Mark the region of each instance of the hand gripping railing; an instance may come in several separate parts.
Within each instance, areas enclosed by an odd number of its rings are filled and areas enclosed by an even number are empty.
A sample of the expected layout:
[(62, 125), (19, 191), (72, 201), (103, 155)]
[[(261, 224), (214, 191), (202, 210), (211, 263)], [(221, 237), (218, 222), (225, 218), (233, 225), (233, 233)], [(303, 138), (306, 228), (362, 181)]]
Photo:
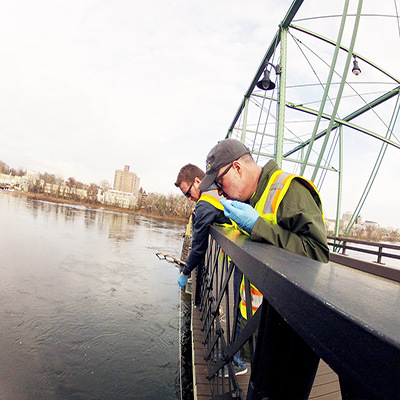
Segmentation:
[[(396, 283), (350, 269), (314, 261), (267, 244), (254, 242), (234, 230), (211, 226), (209, 246), (201, 279), (200, 307), (202, 317), (205, 351), (204, 356), (208, 363), (208, 375), (213, 399), (246, 399), (297, 400), (308, 399), (320, 358), (324, 360), (338, 374), (343, 399), (396, 399), (400, 397), (400, 286)], [(232, 359), (245, 342), (250, 342), (251, 377), (248, 387), (239, 387), (240, 378), (234, 375)], [(245, 275), (247, 317), (251, 316), (237, 335), (240, 316), (238, 292), (234, 290), (235, 267)], [(261, 307), (252, 315), (249, 282), (247, 278), (263, 293), (264, 299)], [(230, 377), (224, 378), (226, 370)]]

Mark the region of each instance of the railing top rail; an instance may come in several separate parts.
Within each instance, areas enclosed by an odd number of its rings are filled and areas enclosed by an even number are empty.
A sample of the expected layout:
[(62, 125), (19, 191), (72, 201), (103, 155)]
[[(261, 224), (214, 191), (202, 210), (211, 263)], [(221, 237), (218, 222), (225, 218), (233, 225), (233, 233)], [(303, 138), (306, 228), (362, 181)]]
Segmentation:
[(354, 243), (362, 245), (366, 245), (370, 246), (381, 247), (385, 248), (392, 249), (400, 250), (400, 245), (396, 244), (369, 241), (351, 238), (347, 238), (331, 236), (326, 237), (330, 240), (336, 240), (342, 242)]
[(400, 374), (400, 313), (399, 309), (400, 295), (400, 285), (394, 282), (386, 281), (361, 272), (308, 259), (303, 257), (264, 243), (256, 243), (232, 230), (212, 226), (210, 233), (234, 262), (250, 280), (263, 294), (268, 301), (297, 332), (337, 373), (348, 381), (355, 382), (367, 388), (379, 398), (390, 398), (395, 393), (400, 391), (400, 384), (398, 378)]

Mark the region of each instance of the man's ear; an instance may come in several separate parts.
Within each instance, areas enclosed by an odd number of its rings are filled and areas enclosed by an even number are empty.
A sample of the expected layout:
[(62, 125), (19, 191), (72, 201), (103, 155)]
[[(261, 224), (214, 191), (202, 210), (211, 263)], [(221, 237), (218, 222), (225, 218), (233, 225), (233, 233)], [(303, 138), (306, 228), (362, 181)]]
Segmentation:
[(242, 167), (240, 161), (236, 160), (237, 161), (233, 161), (232, 165), (232, 169), (234, 169), (237, 173), (242, 174)]
[(198, 187), (198, 184), (199, 186), (202, 180), (200, 178), (196, 177), (195, 176), (194, 183), (196, 183)]

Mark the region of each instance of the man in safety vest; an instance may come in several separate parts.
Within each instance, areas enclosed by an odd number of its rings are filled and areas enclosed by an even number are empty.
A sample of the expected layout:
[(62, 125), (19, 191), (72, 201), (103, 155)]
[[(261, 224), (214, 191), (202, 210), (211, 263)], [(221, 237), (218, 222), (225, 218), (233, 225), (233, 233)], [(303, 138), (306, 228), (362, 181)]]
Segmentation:
[(324, 262), (329, 262), (329, 253), (321, 201), (318, 193), (313, 183), (300, 176), (284, 173), (272, 159), (262, 168), (255, 163), (245, 145), (235, 139), (226, 139), (219, 142), (208, 154), (206, 175), (198, 188), (205, 191), (212, 183), (217, 186), (219, 194), (236, 201), (230, 202), (222, 200), (226, 215), (237, 223), (240, 228), (248, 232), (252, 240), (266, 242), (310, 258)]
[(178, 283), (181, 289), (184, 289), (192, 270), (202, 263), (208, 246), (208, 240), (209, 228), (211, 224), (215, 223), (223, 225), (230, 225), (233, 223), (224, 214), (223, 207), (220, 201), (222, 198), (218, 193), (217, 189), (212, 187), (207, 189), (201, 194), (199, 186), (205, 174), (200, 168), (192, 164), (188, 164), (181, 168), (176, 181), (175, 186), (180, 188), (183, 194), (190, 200), (197, 202), (194, 211), (192, 241), (192, 245), (191, 250), (184, 267), (178, 278)]
[[(219, 194), (236, 201), (229, 202), (222, 199), (226, 216), (235, 221), (240, 228), (248, 233), (252, 240), (269, 243), (315, 260), (329, 262), (329, 253), (321, 201), (318, 193), (313, 183), (302, 177), (286, 173), (280, 170), (277, 164), (272, 159), (262, 168), (255, 163), (248, 148), (239, 141), (232, 139), (226, 139), (219, 142), (208, 154), (206, 164), (206, 175), (199, 186), (200, 190), (205, 190), (212, 184), (218, 187)], [(262, 294), (252, 285), (251, 289), (253, 314), (262, 302)], [(246, 320), (246, 311), (245, 298), (242, 293), (241, 309), (242, 315)], [(241, 292), (245, 289), (242, 285)]]
[[(188, 164), (181, 168), (176, 181), (175, 186), (180, 188), (183, 194), (191, 201), (196, 201), (196, 205), (194, 211), (192, 241), (192, 247), (183, 269), (178, 278), (178, 283), (181, 289), (184, 289), (192, 270), (202, 263), (208, 246), (208, 240), (209, 228), (211, 224), (215, 224), (227, 226), (237, 225), (224, 215), (223, 207), (220, 201), (224, 198), (219, 195), (216, 186), (210, 185), (201, 193), (199, 186), (206, 173), (196, 166), (191, 164)], [(247, 364), (240, 359), (239, 353), (234, 355), (234, 363), (233, 367), (236, 375), (240, 375), (247, 372)], [(235, 270), (235, 281), (241, 271)]]

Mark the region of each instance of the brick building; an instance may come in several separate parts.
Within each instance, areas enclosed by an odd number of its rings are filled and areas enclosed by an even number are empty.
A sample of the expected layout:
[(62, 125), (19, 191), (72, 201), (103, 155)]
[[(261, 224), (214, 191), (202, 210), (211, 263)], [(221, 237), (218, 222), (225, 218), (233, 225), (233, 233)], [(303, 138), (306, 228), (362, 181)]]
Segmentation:
[(129, 165), (125, 165), (123, 170), (116, 170), (115, 173), (113, 189), (114, 190), (122, 192), (131, 193), (135, 194), (137, 196), (139, 191), (140, 179), (135, 173), (129, 171)]

